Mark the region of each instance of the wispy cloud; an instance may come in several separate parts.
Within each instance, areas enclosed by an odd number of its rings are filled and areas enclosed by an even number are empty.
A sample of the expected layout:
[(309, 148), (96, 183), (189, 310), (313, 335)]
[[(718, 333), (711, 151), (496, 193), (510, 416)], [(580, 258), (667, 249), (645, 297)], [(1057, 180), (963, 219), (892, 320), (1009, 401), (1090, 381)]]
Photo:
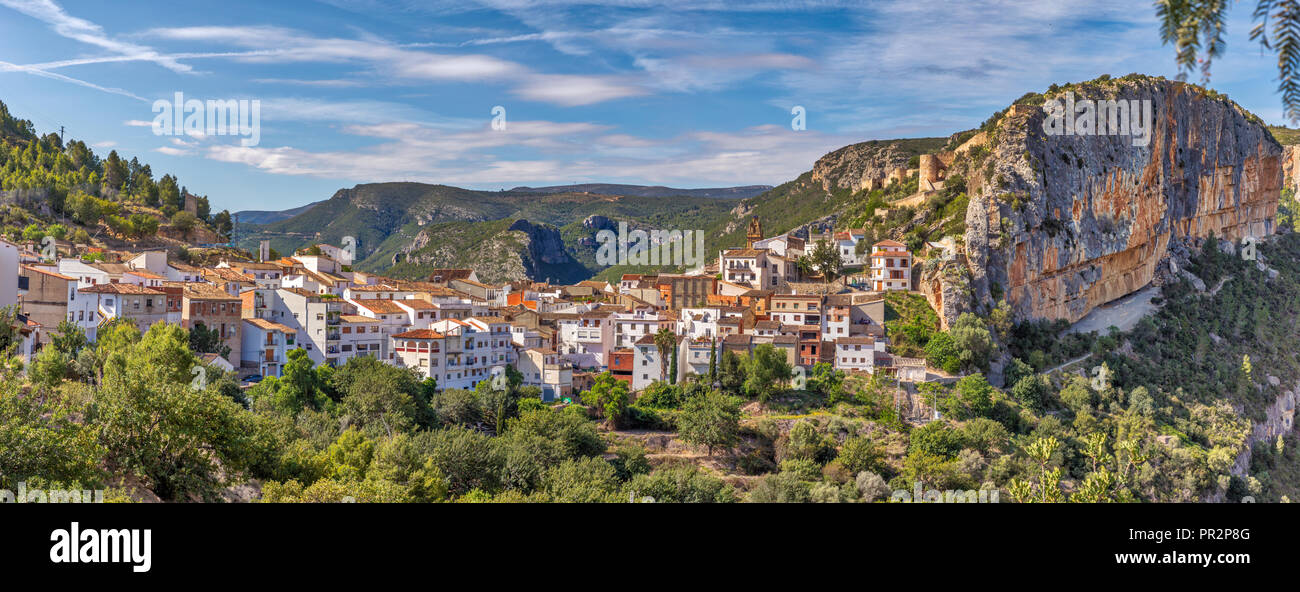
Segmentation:
[(172, 58), (161, 55), (152, 48), (112, 38), (106, 34), (102, 27), (89, 21), (69, 15), (63, 8), (51, 0), (0, 0), (0, 5), (10, 8), (28, 16), (47, 23), (60, 36), (103, 49), (116, 55), (152, 61), (163, 67), (178, 72), (189, 72), (192, 68)]
[(330, 63), (359, 63), (368, 65), (379, 75), (422, 81), (463, 81), (514, 84), (513, 93), (526, 99), (566, 106), (586, 105), (643, 94), (647, 91), (633, 83), (608, 76), (540, 73), (515, 62), (483, 54), (448, 54), (414, 50), (377, 39), (322, 38), (279, 27), (219, 27), (205, 26), (147, 30), (146, 35), (163, 39), (193, 42), (227, 43), (247, 47), (276, 47), (235, 59), (257, 63), (323, 62)]
[(378, 145), (347, 151), (314, 151), (286, 146), (272, 147), (210, 146), (203, 155), (217, 161), (244, 164), (273, 174), (355, 179), (361, 181), (407, 180), (490, 188), (503, 183), (519, 183), (618, 180), (633, 182), (704, 184), (780, 182), (804, 172), (821, 154), (849, 142), (849, 138), (813, 132), (796, 132), (777, 126), (758, 126), (735, 133), (709, 132), (691, 133), (664, 140), (652, 140), (610, 132), (609, 126), (582, 122), (511, 121), (505, 131), (495, 131), (484, 125), (478, 129), (451, 132), (408, 123), (347, 127), (347, 133), (388, 140)]
[(141, 101), (148, 100), (124, 89), (104, 86), (57, 73), (8, 62), (0, 61), (0, 71), (20, 72), (69, 83), (107, 93), (126, 97)]

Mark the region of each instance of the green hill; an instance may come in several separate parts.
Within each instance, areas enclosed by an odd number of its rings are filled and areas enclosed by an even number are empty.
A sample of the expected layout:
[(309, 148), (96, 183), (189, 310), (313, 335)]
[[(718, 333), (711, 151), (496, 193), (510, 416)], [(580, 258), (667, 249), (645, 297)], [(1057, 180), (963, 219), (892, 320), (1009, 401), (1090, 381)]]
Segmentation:
[[(102, 158), (80, 140), (70, 139), (66, 141), (57, 134), (38, 135), (32, 123), (14, 116), (0, 101), (0, 237), (38, 242), (47, 235), (81, 244), (100, 243), (116, 240), (168, 244), (157, 237), (160, 233), (201, 242), (216, 242), (231, 231), (229, 212), (212, 213), (207, 196), (194, 196), (171, 175), (155, 178), (152, 168), (136, 158), (126, 159), (114, 151)], [(185, 207), (187, 194), (195, 199), (196, 215), (180, 213)]]

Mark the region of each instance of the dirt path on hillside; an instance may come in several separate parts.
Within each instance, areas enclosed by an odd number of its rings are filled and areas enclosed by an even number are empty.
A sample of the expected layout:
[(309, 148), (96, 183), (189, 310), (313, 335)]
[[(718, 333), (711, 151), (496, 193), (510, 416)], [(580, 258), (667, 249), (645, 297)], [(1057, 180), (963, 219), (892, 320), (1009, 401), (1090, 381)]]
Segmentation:
[(1149, 285), (1141, 290), (1095, 309), (1069, 328), (1066, 333), (1081, 333), (1096, 332), (1100, 335), (1108, 335), (1109, 327), (1114, 326), (1121, 331), (1131, 330), (1141, 319), (1159, 308), (1150, 301), (1159, 294), (1159, 286)]

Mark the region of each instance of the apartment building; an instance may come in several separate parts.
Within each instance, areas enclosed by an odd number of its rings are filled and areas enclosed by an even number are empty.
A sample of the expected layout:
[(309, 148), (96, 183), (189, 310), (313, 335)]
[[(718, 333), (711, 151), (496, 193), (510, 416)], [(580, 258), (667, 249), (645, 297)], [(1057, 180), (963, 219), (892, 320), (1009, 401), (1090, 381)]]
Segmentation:
[(397, 329), (391, 333), (384, 332), (381, 321), (366, 316), (349, 314), (341, 314), (339, 326), (338, 363), (343, 365), (352, 357), (368, 355), (384, 361), (391, 359), (392, 355), (388, 350), (390, 335), (403, 332)]
[[(381, 346), (381, 359), (389, 358), (387, 348), (390, 336), (406, 331), (414, 326), (412, 317), (417, 311), (409, 307), (405, 308), (399, 305), (393, 300), (368, 299), (345, 301), (356, 309), (356, 314), (374, 319), (379, 322), (379, 330), (383, 337), (383, 342)], [(432, 320), (426, 317), (421, 324), (423, 328), (429, 328), (432, 324)]]
[(282, 288), (272, 291), (256, 290), (265, 295), (264, 308), (258, 312), (266, 314), (265, 318), (281, 323), (295, 330), (298, 335), (299, 345), (306, 350), (314, 364), (338, 365), (341, 334), (341, 318), (344, 302), (337, 298), (326, 297), (297, 288)]
[(740, 285), (750, 289), (762, 289), (776, 286), (775, 280), (772, 276), (768, 261), (768, 251), (764, 249), (747, 248), (726, 250), (722, 251), (719, 258), (722, 279), (727, 282)]
[(463, 320), (443, 320), (435, 323), (431, 330), (445, 337), (443, 379), (439, 380), (440, 387), (451, 388), (473, 389), (482, 380), (490, 379), (493, 368), (500, 367), (513, 363), (515, 355), (508, 324), (502, 320), (479, 320), (476, 324), (475, 319)]

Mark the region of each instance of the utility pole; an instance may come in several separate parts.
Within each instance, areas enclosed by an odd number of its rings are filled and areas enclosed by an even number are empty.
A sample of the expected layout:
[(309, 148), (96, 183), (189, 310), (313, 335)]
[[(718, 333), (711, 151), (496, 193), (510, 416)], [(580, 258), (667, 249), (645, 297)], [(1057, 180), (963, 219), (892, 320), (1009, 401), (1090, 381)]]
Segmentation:
[(64, 134), (65, 128), (61, 124), (60, 129), (60, 145), (63, 146), (64, 144)]

